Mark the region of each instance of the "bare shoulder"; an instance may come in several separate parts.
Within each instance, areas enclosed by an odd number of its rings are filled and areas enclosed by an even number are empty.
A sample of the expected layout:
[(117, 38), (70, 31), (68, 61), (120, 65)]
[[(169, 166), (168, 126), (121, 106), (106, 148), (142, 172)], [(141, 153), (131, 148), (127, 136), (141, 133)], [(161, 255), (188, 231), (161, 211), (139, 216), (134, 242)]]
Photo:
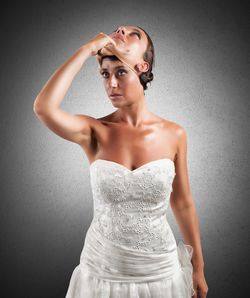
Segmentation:
[(178, 139), (180, 139), (186, 136), (186, 132), (184, 127), (181, 125), (175, 122), (171, 121), (169, 125), (171, 126), (173, 132), (175, 133), (176, 137), (178, 137)]
[(87, 115), (83, 115), (81, 116), (87, 117), (89, 123), (92, 129), (96, 130), (97, 129), (105, 123), (106, 120), (108, 123), (109, 118), (108, 117), (109, 115), (102, 117), (98, 118), (91, 116)]
[(107, 115), (103, 116), (99, 118), (96, 118), (96, 120), (103, 124), (107, 123), (111, 123), (116, 122), (115, 115), (116, 115), (116, 111), (113, 112)]
[(115, 122), (113, 119), (113, 113), (97, 118), (90, 116), (89, 115), (89, 120), (91, 123), (91, 127), (93, 132), (92, 135), (95, 138), (97, 138), (105, 135), (107, 131), (107, 127), (108, 128)]
[(159, 117), (158, 119), (163, 123), (164, 130), (170, 140), (174, 141), (173, 142), (172, 144), (174, 145), (176, 153), (176, 157), (178, 153), (184, 149), (185, 150), (187, 146), (187, 134), (185, 128), (180, 124), (176, 122), (172, 121), (171, 121), (168, 119)]
[(168, 119), (157, 116), (159, 120), (163, 123), (163, 127), (168, 131), (172, 133), (177, 137), (180, 138), (185, 134), (185, 130), (183, 126), (175, 122)]
[(187, 133), (185, 128), (181, 124), (171, 121), (165, 119), (166, 123), (166, 127), (167, 131), (169, 131), (173, 137), (175, 139), (176, 143), (177, 152), (182, 150), (186, 150), (187, 144)]
[(175, 137), (177, 141), (179, 146), (183, 145), (184, 142), (185, 144), (187, 137), (186, 131), (185, 128), (180, 124), (172, 121), (166, 120), (170, 123), (167, 124), (171, 131)]

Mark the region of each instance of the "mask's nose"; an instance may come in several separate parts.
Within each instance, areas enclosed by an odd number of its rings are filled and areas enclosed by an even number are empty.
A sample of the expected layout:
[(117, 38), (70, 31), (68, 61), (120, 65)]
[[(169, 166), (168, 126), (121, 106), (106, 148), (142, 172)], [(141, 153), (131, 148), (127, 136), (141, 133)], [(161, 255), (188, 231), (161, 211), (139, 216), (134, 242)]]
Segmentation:
[(116, 33), (120, 33), (121, 35), (125, 35), (125, 28), (126, 27), (123, 26), (119, 27), (116, 31)]

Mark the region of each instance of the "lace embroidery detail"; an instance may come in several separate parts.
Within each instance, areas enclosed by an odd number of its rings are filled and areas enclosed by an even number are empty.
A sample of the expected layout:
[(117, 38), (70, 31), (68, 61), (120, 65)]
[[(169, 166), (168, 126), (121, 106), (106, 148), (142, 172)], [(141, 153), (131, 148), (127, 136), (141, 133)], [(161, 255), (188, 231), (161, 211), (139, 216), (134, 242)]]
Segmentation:
[(104, 160), (98, 160), (90, 166), (90, 173), (94, 204), (94, 216), (92, 224), (98, 229), (103, 236), (112, 241), (129, 247), (133, 249), (148, 251), (164, 250), (168, 249), (168, 244), (175, 242), (174, 236), (166, 218), (166, 211), (169, 205), (169, 201), (172, 190), (172, 183), (175, 176), (175, 172), (174, 163), (170, 160), (164, 159), (149, 163), (133, 171), (128, 170), (122, 165)]

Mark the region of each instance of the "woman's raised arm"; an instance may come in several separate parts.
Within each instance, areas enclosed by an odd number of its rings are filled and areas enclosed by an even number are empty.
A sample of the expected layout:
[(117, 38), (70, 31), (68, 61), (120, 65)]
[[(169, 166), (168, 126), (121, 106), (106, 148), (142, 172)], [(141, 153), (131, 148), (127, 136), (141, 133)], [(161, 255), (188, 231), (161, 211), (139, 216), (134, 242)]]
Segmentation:
[(63, 138), (79, 144), (84, 141), (88, 141), (91, 135), (91, 126), (97, 121), (93, 117), (85, 115), (76, 115), (68, 113), (60, 108), (61, 103), (67, 92), (74, 78), (79, 71), (86, 60), (90, 57), (96, 55), (98, 50), (102, 48), (109, 43), (116, 44), (109, 36), (101, 32), (81, 47), (65, 62), (56, 70), (46, 83), (37, 96), (33, 105), (33, 110), (39, 119), (41, 121), (51, 130)]

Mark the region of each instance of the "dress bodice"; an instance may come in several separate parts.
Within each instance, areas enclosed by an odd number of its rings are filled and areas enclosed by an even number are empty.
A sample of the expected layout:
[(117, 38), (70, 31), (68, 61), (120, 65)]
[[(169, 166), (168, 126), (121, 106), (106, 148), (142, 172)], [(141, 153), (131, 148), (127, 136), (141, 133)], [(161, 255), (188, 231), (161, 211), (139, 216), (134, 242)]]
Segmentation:
[(81, 297), (126, 297), (179, 297), (188, 298), (194, 295), (191, 258), (193, 253), (193, 248), (181, 241), (177, 244), (167, 220), (166, 214), (172, 189), (172, 183), (176, 173), (174, 163), (171, 159), (166, 158), (153, 161), (145, 164), (135, 170), (131, 170), (122, 165), (112, 161), (98, 159), (90, 165), (90, 179), (92, 188), (94, 208), (94, 216), (86, 235), (82, 252), (80, 258), (80, 263), (74, 270), (66, 298)]
[(165, 158), (149, 162), (134, 170), (131, 170), (124, 166), (115, 162), (102, 159), (95, 160), (90, 166), (90, 178), (93, 196), (94, 210), (93, 225), (103, 236), (112, 241), (134, 249), (146, 251), (163, 251), (170, 250), (176, 247), (176, 241), (167, 220), (166, 211), (169, 205), (169, 201), (172, 190), (172, 183), (175, 176), (175, 167), (174, 163), (171, 159)]

